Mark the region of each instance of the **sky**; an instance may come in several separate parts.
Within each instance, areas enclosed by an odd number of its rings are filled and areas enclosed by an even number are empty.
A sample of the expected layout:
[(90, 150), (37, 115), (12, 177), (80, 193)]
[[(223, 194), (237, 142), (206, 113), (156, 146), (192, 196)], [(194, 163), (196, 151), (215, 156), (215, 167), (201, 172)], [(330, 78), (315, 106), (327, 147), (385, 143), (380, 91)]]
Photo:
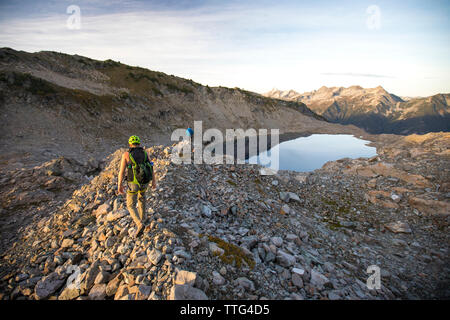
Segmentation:
[(425, 1), (345, 1), (242, 0), (238, 1), (172, 1), (98, 0), (84, 1), (57, 0), (49, 1), (31, 0), (0, 1), (0, 46), (29, 52), (54, 51), (81, 55), (100, 60), (110, 59), (124, 63), (191, 79), (204, 85), (234, 87), (261, 93), (267, 92), (273, 88), (303, 92), (315, 90), (323, 86), (360, 86), (370, 88), (380, 85), (390, 92), (402, 96), (424, 96), (450, 92), (450, 1), (429, 0)]

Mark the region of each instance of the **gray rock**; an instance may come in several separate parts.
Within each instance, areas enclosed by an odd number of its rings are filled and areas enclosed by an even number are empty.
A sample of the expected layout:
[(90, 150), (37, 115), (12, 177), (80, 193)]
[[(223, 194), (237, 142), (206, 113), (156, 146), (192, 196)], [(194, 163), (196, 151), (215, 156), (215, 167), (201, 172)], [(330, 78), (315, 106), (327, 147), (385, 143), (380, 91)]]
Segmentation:
[(355, 225), (357, 224), (351, 221), (342, 221), (340, 222), (341, 226), (349, 228), (357, 226)]
[(285, 267), (289, 267), (295, 264), (296, 260), (295, 256), (289, 254), (281, 250), (278, 250), (276, 258), (277, 258), (277, 262), (282, 266)]
[(410, 227), (407, 223), (400, 221), (395, 221), (397, 222), (392, 222), (385, 225), (386, 229), (394, 233), (410, 233), (412, 232)]
[(54, 293), (63, 286), (68, 275), (61, 274), (55, 273), (57, 272), (52, 272), (47, 276), (43, 278), (36, 284), (35, 289), (35, 295), (38, 300), (45, 299)]
[(299, 276), (303, 278), (305, 275), (305, 270), (300, 268), (293, 268), (292, 271), (293, 275), (294, 273), (299, 275)]
[(235, 280), (235, 283), (239, 286), (245, 289), (246, 290), (254, 291), (255, 289), (253, 281), (252, 281), (245, 277), (240, 277)]
[(280, 199), (287, 203), (291, 201), (291, 200), (294, 201), (300, 202), (300, 199), (297, 194), (290, 192), (280, 192)]
[(274, 253), (270, 251), (265, 255), (264, 261), (268, 263), (269, 262), (270, 262), (274, 261), (276, 257)]
[(84, 287), (86, 291), (89, 291), (92, 287), (94, 284), (96, 278), (100, 270), (99, 268), (100, 264), (98, 260), (96, 260), (88, 269), (86, 272), (86, 276), (84, 282)]
[(193, 286), (195, 283), (197, 277), (197, 273), (184, 270), (179, 270), (178, 268), (176, 274), (175, 278), (174, 283), (178, 285), (188, 285)]
[(188, 285), (179, 285), (175, 284), (172, 288), (168, 297), (168, 300), (208, 300), (208, 298), (205, 293), (201, 290)]
[(336, 293), (332, 291), (331, 290), (328, 294), (328, 298), (331, 300), (340, 300), (342, 299), (339, 294)]
[(240, 229), (239, 227), (238, 233), (242, 236), (244, 236), (248, 233), (249, 229), (241, 227)]
[(108, 248), (112, 248), (114, 246), (115, 242), (115, 238), (113, 237), (109, 237), (105, 242), (105, 247)]
[(323, 269), (326, 271), (330, 273), (333, 273), (335, 270), (334, 265), (331, 263), (327, 261), (323, 266)]
[(203, 205), (202, 210), (203, 215), (208, 216), (206, 217), (211, 217), (212, 213), (212, 212), (211, 208), (207, 207), (209, 206)]
[(158, 265), (163, 255), (160, 251), (156, 249), (152, 249), (151, 251), (147, 252), (147, 255), (150, 262), (154, 265)]
[(281, 213), (284, 214), (290, 214), (291, 212), (291, 208), (286, 204), (284, 204), (281, 209)]
[(185, 251), (183, 250), (178, 250), (174, 252), (174, 255), (180, 257), (181, 257), (188, 260), (191, 259), (191, 255)]
[(297, 293), (291, 293), (290, 298), (293, 300), (304, 300), (304, 298), (301, 294)]
[(220, 255), (224, 254), (225, 251), (221, 248), (214, 242), (209, 242), (208, 247), (209, 245), (209, 249), (212, 254), (219, 255), (220, 257)]
[(303, 288), (303, 286), (304, 286), (302, 277), (297, 273), (292, 273), (291, 280), (292, 278), (292, 283), (299, 288)]
[(136, 300), (148, 300), (150, 295), (152, 291), (152, 287), (147, 285), (139, 285), (138, 290), (136, 296)]
[(284, 269), (279, 276), (281, 278), (279, 279), (287, 280), (291, 280), (292, 276), (291, 277), (291, 273), (288, 269)]
[(312, 269), (311, 272), (311, 277), (310, 281), (311, 285), (312, 285), (321, 289), (327, 284), (330, 282), (328, 278), (319, 272), (314, 269)]
[(27, 279), (28, 279), (29, 275), (28, 277), (28, 274), (24, 273), (20, 273), (22, 274), (17, 275), (15, 279), (16, 282), (21, 282)]
[(106, 289), (107, 285), (105, 284), (95, 284), (92, 288), (89, 293), (89, 299), (92, 300), (104, 300), (106, 296)]
[(399, 201), (400, 203), (401, 197), (401, 196), (395, 194), (391, 194), (391, 198), (393, 201), (398, 203)]
[(108, 272), (106, 271), (102, 271), (98, 273), (94, 281), (94, 284), (99, 284), (106, 283), (110, 280), (111, 274)]
[(353, 271), (356, 272), (358, 269), (355, 265), (351, 264), (346, 261), (343, 261), (342, 264), (345, 268)]
[(399, 239), (393, 239), (392, 242), (393, 245), (403, 247), (407, 246), (407, 242), (403, 240)]
[(295, 241), (299, 239), (297, 235), (293, 234), (287, 234), (286, 236), (286, 240), (289, 241)]
[(282, 247), (281, 246), (283, 243), (283, 239), (280, 237), (276, 237), (278, 236), (274, 237), (273, 237), (270, 239), (273, 244), (278, 247)]
[(255, 248), (252, 250), (253, 258), (256, 264), (258, 264), (262, 262), (260, 257), (259, 252), (257, 248)]
[(242, 245), (247, 247), (247, 248), (251, 250), (257, 243), (258, 241), (258, 237), (254, 235), (250, 235), (252, 236), (246, 236), (241, 239)]
[(213, 283), (216, 285), (223, 285), (225, 282), (225, 278), (223, 278), (219, 272), (215, 271), (214, 270), (212, 274), (213, 276)]

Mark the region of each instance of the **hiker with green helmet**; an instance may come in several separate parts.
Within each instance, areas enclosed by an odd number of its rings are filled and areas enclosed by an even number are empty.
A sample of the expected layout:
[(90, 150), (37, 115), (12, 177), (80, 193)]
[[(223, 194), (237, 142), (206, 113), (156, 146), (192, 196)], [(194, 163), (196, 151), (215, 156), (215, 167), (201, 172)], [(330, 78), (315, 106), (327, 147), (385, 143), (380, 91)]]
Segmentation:
[[(140, 138), (134, 135), (129, 138), (129, 150), (122, 155), (118, 180), (118, 194), (125, 194), (124, 190), (123, 181), (125, 170), (127, 167), (127, 184), (128, 188), (126, 197), (127, 203), (127, 207), (132, 218), (136, 224), (137, 228), (134, 236), (137, 237), (144, 228), (144, 222), (146, 219), (146, 204), (145, 193), (151, 180), (152, 183), (152, 190), (156, 190), (156, 179), (152, 163), (148, 157), (147, 153), (140, 145)], [(138, 204), (138, 213), (136, 210), (136, 204)]]

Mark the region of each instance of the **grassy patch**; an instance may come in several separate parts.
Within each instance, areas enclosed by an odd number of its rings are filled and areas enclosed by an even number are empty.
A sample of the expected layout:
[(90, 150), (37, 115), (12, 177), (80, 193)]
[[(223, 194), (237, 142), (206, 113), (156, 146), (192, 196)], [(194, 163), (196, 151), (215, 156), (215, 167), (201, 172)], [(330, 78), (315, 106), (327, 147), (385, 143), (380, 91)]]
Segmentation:
[(107, 60), (100, 66), (97, 65), (101, 72), (108, 76), (110, 84), (118, 88), (125, 88), (129, 89), (130, 93), (143, 96), (147, 96), (150, 94), (163, 96), (162, 88), (165, 87), (172, 92), (179, 92), (187, 94), (194, 93), (192, 87), (196, 87), (200, 85), (191, 80), (187, 80), (167, 75), (161, 72), (152, 71), (147, 69), (125, 65), (117, 62)]
[(151, 89), (153, 93), (157, 96), (164, 96), (164, 95), (159, 89), (152, 87)]
[(143, 73), (137, 73), (129, 72), (127, 76), (135, 81), (140, 81), (144, 79), (145, 79), (152, 82), (157, 83), (159, 82), (158, 78), (156, 76)]
[(39, 78), (37, 78), (27, 73), (23, 73), (13, 72), (8, 74), (6, 73), (0, 73), (0, 80), (6, 82), (9, 87), (18, 88), (22, 88), (31, 93), (35, 95), (45, 96), (56, 93), (55, 86), (48, 82)]
[(166, 87), (171, 91), (177, 91), (182, 92), (186, 94), (193, 93), (193, 90), (184, 86), (179, 86), (176, 84), (170, 83), (166, 83)]
[(227, 264), (232, 264), (234, 260), (236, 267), (241, 268), (243, 263), (247, 264), (252, 270), (255, 265), (253, 258), (247, 256), (245, 252), (239, 247), (235, 245), (229, 243), (217, 237), (212, 236), (208, 236), (208, 240), (217, 244), (217, 246), (224, 250), (224, 254), (218, 256), (223, 262)]
[(119, 88), (127, 88), (131, 94), (146, 96), (153, 92), (160, 94), (158, 87), (160, 85), (164, 82), (164, 76), (157, 72), (128, 66), (120, 64), (117, 65), (113, 64), (109, 64), (104, 68), (100, 70), (100, 71), (109, 77), (109, 81), (112, 86)]
[(324, 218), (323, 221), (324, 222), (326, 223), (329, 229), (335, 231), (341, 228), (345, 228), (339, 222), (331, 219)]
[[(322, 198), (322, 202), (331, 207), (332, 210), (342, 214), (346, 214), (350, 213), (350, 208), (346, 206), (339, 205), (335, 200), (328, 199), (326, 198)], [(348, 203), (349, 205), (349, 201), (345, 201)]]

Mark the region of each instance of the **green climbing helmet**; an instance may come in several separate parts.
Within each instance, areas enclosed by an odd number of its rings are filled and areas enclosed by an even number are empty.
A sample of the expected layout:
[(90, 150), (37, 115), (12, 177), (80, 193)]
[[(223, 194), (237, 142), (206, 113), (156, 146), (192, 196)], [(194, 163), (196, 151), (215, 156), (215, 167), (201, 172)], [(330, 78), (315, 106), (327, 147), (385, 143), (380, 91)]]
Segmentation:
[(140, 144), (140, 138), (137, 136), (134, 135), (130, 137), (128, 141), (130, 145), (131, 144)]

